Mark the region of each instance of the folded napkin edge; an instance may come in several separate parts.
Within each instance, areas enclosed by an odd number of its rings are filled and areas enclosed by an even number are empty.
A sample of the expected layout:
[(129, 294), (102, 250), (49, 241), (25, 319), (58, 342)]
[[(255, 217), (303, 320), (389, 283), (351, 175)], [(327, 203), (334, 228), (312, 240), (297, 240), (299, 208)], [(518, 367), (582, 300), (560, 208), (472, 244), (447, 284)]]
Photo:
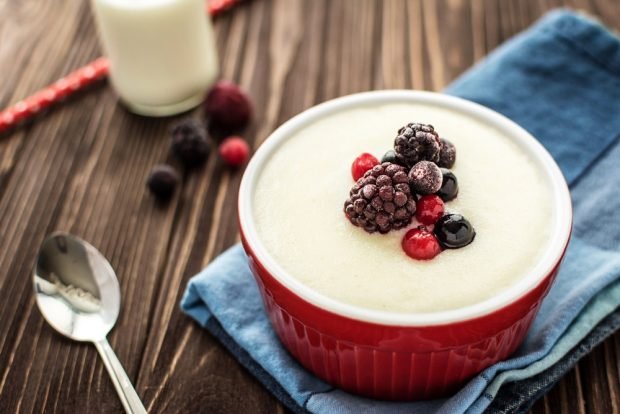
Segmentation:
[(550, 12), (539, 20), (536, 26), (548, 31), (552, 31), (559, 40), (613, 75), (620, 78), (620, 36), (605, 26), (596, 16), (567, 8), (562, 8)]

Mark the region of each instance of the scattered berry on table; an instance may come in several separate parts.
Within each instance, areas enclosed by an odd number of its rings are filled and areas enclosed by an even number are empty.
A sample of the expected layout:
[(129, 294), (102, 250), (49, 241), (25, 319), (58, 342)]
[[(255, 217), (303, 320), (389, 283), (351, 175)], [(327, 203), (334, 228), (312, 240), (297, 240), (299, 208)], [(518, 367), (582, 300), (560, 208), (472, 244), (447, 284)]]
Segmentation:
[(418, 260), (428, 260), (432, 259), (439, 254), (442, 250), (439, 242), (433, 233), (427, 230), (424, 226), (420, 226), (420, 227), (409, 230), (404, 237), (401, 244), (403, 249), (408, 256)]
[(458, 194), (459, 189), (458, 185), (458, 181), (456, 177), (453, 172), (447, 169), (443, 168), (441, 170), (443, 178), (441, 187), (436, 193), (442, 200), (446, 202), (451, 200), (455, 198)]
[(353, 225), (360, 227), (370, 233), (378, 232), (386, 233), (393, 229), (405, 228), (411, 221), (416, 209), (415, 197), (411, 192), (405, 167), (390, 163), (375, 165), (363, 175), (351, 189), (349, 197), (344, 204), (344, 213)]
[(163, 200), (171, 197), (174, 192), (175, 188), (179, 181), (179, 176), (175, 169), (172, 166), (164, 164), (159, 164), (152, 168), (147, 179), (147, 186), (152, 193), (158, 198)]
[(394, 149), (399, 164), (406, 166), (410, 168), (420, 161), (425, 161), (438, 162), (440, 153), (440, 140), (432, 125), (417, 123), (410, 123), (398, 130), (398, 134), (394, 141)]
[(435, 225), (434, 232), (442, 246), (448, 249), (454, 249), (463, 247), (471, 243), (474, 239), (476, 234), (475, 230), (469, 221), (459, 214), (447, 214), (438, 220)]
[(189, 118), (187, 118), (174, 125), (171, 129), (171, 149), (174, 155), (178, 157), (183, 163), (187, 167), (191, 168), (201, 164), (207, 159), (210, 151), (210, 145), (205, 128), (199, 121)]
[(219, 147), (219, 154), (225, 163), (231, 166), (236, 167), (245, 163), (249, 159), (250, 150), (246, 141), (242, 138), (238, 136), (230, 136), (221, 143)]
[(412, 190), (419, 194), (432, 194), (438, 191), (441, 187), (443, 179), (442, 178), (442, 172), (436, 164), (430, 161), (420, 161), (413, 166), (409, 172), (409, 177)]
[(421, 224), (430, 225), (434, 224), (444, 215), (444, 203), (440, 197), (436, 195), (423, 195), (418, 201), (416, 207), (416, 212), (415, 217)]
[(455, 162), (456, 158), (456, 148), (453, 143), (444, 138), (440, 138), (440, 150), (439, 159), (437, 163), (438, 166), (444, 168), (452, 168)]
[(237, 85), (229, 81), (218, 81), (208, 93), (204, 103), (205, 113), (208, 119), (209, 126), (219, 130), (231, 132), (240, 132), (248, 125), (252, 117), (253, 110), (251, 101), (246, 93)]
[(379, 164), (379, 160), (371, 154), (367, 153), (363, 153), (355, 159), (351, 167), (351, 172), (354, 180), (356, 181), (360, 179), (366, 172), (375, 166)]

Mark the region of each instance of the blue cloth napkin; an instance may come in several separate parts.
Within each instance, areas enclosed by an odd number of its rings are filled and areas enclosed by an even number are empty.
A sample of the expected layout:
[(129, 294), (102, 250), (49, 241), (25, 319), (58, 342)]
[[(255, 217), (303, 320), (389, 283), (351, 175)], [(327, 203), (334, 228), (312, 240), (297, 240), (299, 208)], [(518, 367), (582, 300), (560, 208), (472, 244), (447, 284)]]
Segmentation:
[(182, 301), (182, 309), (219, 339), (229, 351), (283, 403), (294, 412), (329, 413), (447, 413), (524, 412), (590, 349), (620, 326), (620, 111), (620, 40), (592, 19), (564, 10), (549, 13), (530, 29), (510, 40), (462, 76), (447, 89), (447, 93), (471, 100), (499, 111), (527, 129), (542, 142), (558, 162), (570, 185), (574, 206), (574, 231), (563, 266), (524, 343), (511, 358), (491, 366), (449, 398), (414, 402), (390, 402), (367, 399), (335, 389), (307, 372), (282, 348), (266, 317), (258, 291), (246, 263), (242, 248), (238, 245), (224, 253), (190, 281)]

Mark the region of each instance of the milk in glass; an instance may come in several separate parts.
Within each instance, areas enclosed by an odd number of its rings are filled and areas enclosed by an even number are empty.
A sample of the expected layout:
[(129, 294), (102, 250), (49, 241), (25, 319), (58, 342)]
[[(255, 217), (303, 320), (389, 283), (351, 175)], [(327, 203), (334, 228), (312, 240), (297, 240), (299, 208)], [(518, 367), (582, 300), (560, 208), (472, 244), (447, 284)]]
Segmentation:
[(167, 116), (190, 109), (201, 102), (207, 89), (216, 79), (218, 72), (218, 62), (215, 41), (210, 20), (206, 14), (204, 0), (92, 0), (93, 9), (103, 47), (111, 63), (110, 76), (111, 83), (123, 102), (135, 113), (152, 116)]

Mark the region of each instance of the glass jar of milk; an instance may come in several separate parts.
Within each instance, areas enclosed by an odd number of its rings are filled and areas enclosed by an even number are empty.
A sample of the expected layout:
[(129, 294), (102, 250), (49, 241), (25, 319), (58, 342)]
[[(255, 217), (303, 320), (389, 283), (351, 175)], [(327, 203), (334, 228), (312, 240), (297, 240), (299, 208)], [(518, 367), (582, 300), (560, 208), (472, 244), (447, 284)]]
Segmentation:
[(186, 111), (196, 106), (204, 99), (205, 91), (216, 79), (218, 72), (218, 61), (215, 41), (210, 19), (205, 13), (205, 0), (91, 0), (101, 40), (110, 63), (110, 80), (120, 98), (132, 112), (149, 116), (167, 116)]

